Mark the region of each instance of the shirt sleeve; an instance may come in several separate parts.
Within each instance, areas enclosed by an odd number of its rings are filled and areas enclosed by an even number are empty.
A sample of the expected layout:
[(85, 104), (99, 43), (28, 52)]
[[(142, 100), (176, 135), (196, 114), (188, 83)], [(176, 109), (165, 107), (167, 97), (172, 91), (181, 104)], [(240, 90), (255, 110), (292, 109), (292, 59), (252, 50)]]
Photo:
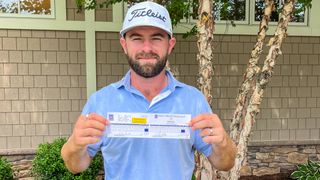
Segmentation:
[(87, 151), (90, 157), (94, 157), (96, 154), (100, 149), (102, 144), (102, 140), (101, 140), (97, 143), (93, 144), (89, 144), (87, 147)]
[(207, 157), (211, 155), (212, 151), (212, 145), (210, 144), (205, 143), (202, 139), (200, 135), (200, 130), (197, 130), (195, 133), (195, 146), (198, 151), (202, 153)]
[[(213, 150), (212, 147), (213, 149), (212, 145), (207, 143), (203, 141), (201, 136), (200, 135), (200, 130), (196, 130), (195, 135), (195, 143), (194, 145), (196, 149), (200, 152), (202, 152), (206, 157), (210, 156)], [(199, 99), (197, 106), (197, 115), (204, 113), (212, 113), (211, 107), (210, 106), (203, 95), (201, 93), (201, 97)]]

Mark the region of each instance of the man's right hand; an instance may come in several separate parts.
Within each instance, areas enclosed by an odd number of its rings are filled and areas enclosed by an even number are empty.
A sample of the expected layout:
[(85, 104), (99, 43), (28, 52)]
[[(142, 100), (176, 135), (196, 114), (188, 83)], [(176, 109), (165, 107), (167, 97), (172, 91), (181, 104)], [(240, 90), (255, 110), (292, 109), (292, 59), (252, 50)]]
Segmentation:
[(98, 142), (101, 138), (106, 127), (107, 126), (109, 125), (109, 121), (102, 116), (99, 115), (95, 113), (85, 115), (81, 115), (76, 122), (75, 126), (74, 127), (73, 132), (69, 140), (70, 142), (73, 146), (74, 150), (79, 150), (83, 149), (89, 144), (93, 144)]
[(91, 158), (88, 153), (86, 147), (89, 144), (93, 144), (98, 142), (101, 138), (105, 129), (109, 124), (109, 121), (103, 117), (94, 113), (92, 113), (85, 116), (81, 115), (76, 122), (72, 134), (68, 140), (64, 145), (61, 150), (61, 154), (66, 166), (70, 171), (74, 173), (78, 173), (83, 171), (88, 168), (91, 162)]

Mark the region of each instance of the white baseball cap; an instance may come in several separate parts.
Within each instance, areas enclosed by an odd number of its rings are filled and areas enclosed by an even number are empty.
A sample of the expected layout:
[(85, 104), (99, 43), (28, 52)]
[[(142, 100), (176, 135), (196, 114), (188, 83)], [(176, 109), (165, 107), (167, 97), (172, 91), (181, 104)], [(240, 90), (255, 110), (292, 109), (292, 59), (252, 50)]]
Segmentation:
[(151, 26), (159, 28), (164, 30), (165, 31), (172, 37), (172, 29), (171, 20), (168, 12), (166, 8), (156, 3), (148, 1), (138, 3), (129, 8), (125, 17), (122, 28), (120, 32), (120, 34), (123, 38), (126, 32), (135, 27), (142, 26)]

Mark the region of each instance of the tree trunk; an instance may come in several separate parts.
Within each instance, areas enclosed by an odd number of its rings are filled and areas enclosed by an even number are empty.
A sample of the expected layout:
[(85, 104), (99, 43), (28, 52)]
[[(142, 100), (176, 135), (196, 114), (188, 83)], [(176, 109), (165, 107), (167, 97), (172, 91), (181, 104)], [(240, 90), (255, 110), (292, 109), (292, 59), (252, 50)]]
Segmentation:
[[(213, 42), (214, 22), (212, 14), (213, 4), (214, 2), (211, 0), (199, 0), (199, 10), (198, 8), (199, 19), (197, 23), (198, 33), (198, 39), (197, 44), (199, 51), (197, 55), (197, 59), (199, 63), (199, 73), (198, 86), (199, 88), (205, 96), (211, 107), (212, 99), (212, 92), (211, 83), (214, 72), (212, 60), (213, 58)], [(213, 176), (213, 173), (211, 165), (207, 158), (202, 154), (196, 151), (195, 156), (196, 162), (196, 166), (194, 174), (197, 180), (211, 180)]]
[(294, 5), (294, 0), (288, 0), (285, 4), (282, 10), (276, 31), (274, 37), (270, 39), (269, 44), (270, 48), (263, 67), (262, 72), (258, 71), (256, 83), (245, 114), (245, 118), (241, 126), (243, 126), (239, 137), (238, 146), (237, 144), (238, 152), (237, 157), (234, 168), (230, 172), (228, 179), (238, 179), (240, 176), (240, 170), (245, 158), (247, 151), (248, 140), (252, 129), (252, 127), (255, 122), (256, 117), (259, 112), (259, 106), (262, 100), (264, 90), (266, 87), (272, 76), (273, 70), (274, 64), (275, 66), (275, 61), (279, 54), (282, 54), (280, 49), (282, 42), (286, 36), (287, 27), (289, 22), (291, 18)]
[[(242, 130), (241, 120), (242, 120), (246, 113), (249, 100), (252, 94), (253, 89), (255, 85), (255, 81), (257, 74), (260, 70), (259, 66), (257, 65), (261, 54), (263, 50), (263, 46), (270, 17), (274, 4), (273, 0), (265, 0), (265, 8), (263, 17), (260, 23), (259, 30), (257, 37), (257, 41), (252, 51), (246, 71), (242, 78), (244, 78), (236, 100), (236, 108), (234, 113), (232, 122), (230, 126), (230, 136), (233, 141), (237, 143), (239, 140), (240, 133)], [(223, 179), (230, 179), (231, 174), (235, 174), (240, 177), (240, 170), (243, 163), (245, 157), (237, 156), (235, 167), (227, 173), (219, 172), (219, 176)], [(238, 150), (238, 154), (240, 154), (239, 149)]]
[(265, 0), (265, 9), (263, 17), (260, 23), (259, 30), (257, 37), (257, 41), (251, 53), (251, 56), (245, 73), (243, 76), (243, 81), (236, 100), (236, 109), (234, 113), (232, 122), (230, 128), (231, 132), (230, 133), (230, 137), (236, 142), (238, 142), (241, 129), (241, 125), (240, 124), (241, 120), (245, 114), (247, 104), (253, 89), (255, 85), (255, 79), (257, 74), (260, 70), (260, 66), (257, 66), (260, 56), (263, 50), (263, 46), (270, 17), (274, 4), (273, 0)]

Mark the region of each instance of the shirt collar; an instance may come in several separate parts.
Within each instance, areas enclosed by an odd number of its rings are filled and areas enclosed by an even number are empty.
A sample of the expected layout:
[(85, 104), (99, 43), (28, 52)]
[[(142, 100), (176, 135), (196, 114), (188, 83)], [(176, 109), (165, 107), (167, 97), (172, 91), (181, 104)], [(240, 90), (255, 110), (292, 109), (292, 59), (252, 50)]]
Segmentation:
[[(131, 70), (129, 70), (126, 74), (121, 80), (116, 83), (115, 82), (115, 87), (119, 89), (119, 88), (124, 87), (128, 90), (132, 89), (130, 81), (131, 75), (130, 77)], [(172, 91), (177, 87), (182, 87), (183, 85), (184, 84), (180, 82), (174, 78), (172, 73), (168, 70), (166, 70), (166, 74), (168, 78), (168, 84), (166, 88), (170, 89)]]

